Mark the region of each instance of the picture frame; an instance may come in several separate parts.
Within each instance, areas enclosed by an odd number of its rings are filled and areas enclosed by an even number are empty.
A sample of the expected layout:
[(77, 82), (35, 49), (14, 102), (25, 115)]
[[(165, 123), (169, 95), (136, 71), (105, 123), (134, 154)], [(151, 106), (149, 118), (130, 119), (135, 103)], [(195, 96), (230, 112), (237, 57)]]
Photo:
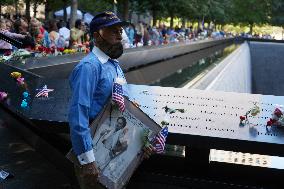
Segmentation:
[[(109, 101), (101, 112), (94, 121), (90, 124), (90, 128), (93, 142), (93, 148), (97, 166), (99, 170), (99, 177), (98, 179), (101, 184), (107, 188), (114, 189), (122, 189), (128, 182), (132, 175), (143, 159), (143, 148), (146, 140), (152, 141), (163, 128), (159, 125), (148, 116), (135, 104), (124, 97), (125, 106), (125, 110), (122, 114), (118, 108)], [(72, 150), (67, 154), (67, 158), (76, 164), (80, 164)]]

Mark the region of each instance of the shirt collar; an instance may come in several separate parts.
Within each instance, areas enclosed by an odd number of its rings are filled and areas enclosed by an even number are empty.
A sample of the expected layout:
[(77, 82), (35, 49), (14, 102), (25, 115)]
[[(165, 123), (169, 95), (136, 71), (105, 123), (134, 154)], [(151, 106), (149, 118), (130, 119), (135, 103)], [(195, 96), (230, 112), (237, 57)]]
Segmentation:
[(107, 55), (97, 47), (95, 46), (94, 46), (92, 51), (97, 57), (102, 64), (106, 63), (106, 62), (111, 58)]

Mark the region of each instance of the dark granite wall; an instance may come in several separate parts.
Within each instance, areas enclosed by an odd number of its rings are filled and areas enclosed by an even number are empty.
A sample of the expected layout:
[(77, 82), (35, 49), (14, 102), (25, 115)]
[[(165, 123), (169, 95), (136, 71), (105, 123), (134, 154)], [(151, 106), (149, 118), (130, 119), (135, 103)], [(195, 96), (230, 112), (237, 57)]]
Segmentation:
[(273, 95), (282, 96), (284, 95), (284, 43), (256, 42), (249, 42), (250, 48), (252, 68), (252, 92), (255, 94)]

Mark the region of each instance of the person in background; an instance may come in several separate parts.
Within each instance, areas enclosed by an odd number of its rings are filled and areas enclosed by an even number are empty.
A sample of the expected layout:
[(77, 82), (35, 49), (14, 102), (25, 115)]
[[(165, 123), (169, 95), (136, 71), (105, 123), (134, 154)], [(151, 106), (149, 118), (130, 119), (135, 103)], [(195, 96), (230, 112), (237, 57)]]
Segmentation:
[(131, 23), (127, 28), (126, 26), (126, 30), (125, 30), (129, 39), (130, 48), (133, 48), (134, 46), (134, 33), (135, 35), (134, 27)]
[(59, 35), (57, 25), (55, 20), (50, 20), (49, 23), (48, 32), (49, 30), (49, 37), (51, 44), (50, 42), (50, 47), (57, 47), (58, 39), (59, 39)]
[(140, 43), (144, 42), (141, 40), (143, 40), (144, 28), (143, 24), (140, 20), (137, 26), (137, 29), (135, 39), (135, 46), (137, 47), (139, 43)]
[(33, 38), (36, 42), (38, 44), (40, 43), (43, 37), (43, 35), (41, 35), (39, 21), (34, 18), (31, 18), (30, 23), (30, 31), (29, 29), (31, 37), (33, 37)]
[(6, 29), (11, 32), (12, 30), (13, 32), (13, 25), (11, 20), (7, 19), (6, 20)]
[(83, 44), (90, 41), (89, 29), (87, 28), (89, 28), (88, 24), (83, 22), (82, 25), (82, 30), (84, 33), (84, 34), (81, 38), (82, 44)]
[(156, 27), (157, 26), (153, 26), (153, 27), (150, 32), (151, 40), (153, 45), (159, 45), (160, 41), (159, 43), (160, 35), (160, 34)]
[(20, 40), (23, 44), (25, 47), (26, 48), (33, 49), (35, 46), (35, 41), (28, 31), (28, 25), (26, 21), (23, 19), (19, 18), (15, 21), (14, 26), (14, 33), (16, 33), (20, 34), (25, 35), (25, 38), (24, 38)]
[(149, 30), (148, 26), (145, 22), (145, 24), (143, 24), (144, 29), (143, 38), (143, 46), (148, 46), (148, 43), (150, 39), (149, 33), (148, 29)]
[(122, 44), (124, 49), (130, 48), (130, 46), (129, 39), (125, 30), (123, 28), (122, 30)]
[[(0, 32), (5, 35), (11, 38), (22, 39), (26, 38), (25, 37), (25, 35), (14, 33), (13, 33), (8, 30), (7, 31), (6, 25), (6, 21), (5, 19), (1, 19), (0, 22)], [(3, 40), (0, 40), (0, 54), (4, 54), (7, 55), (11, 54), (12, 50), (13, 49), (11, 44)]]
[(59, 32), (60, 37), (63, 37), (65, 41), (64, 48), (69, 46), (70, 36), (70, 30), (66, 27), (66, 23), (64, 21), (60, 21), (58, 24)]
[(74, 47), (74, 45), (81, 44), (82, 44), (82, 37), (84, 36), (83, 25), (82, 21), (81, 19), (77, 19), (75, 23), (75, 27), (71, 29), (71, 33), (70, 44), (71, 47)]

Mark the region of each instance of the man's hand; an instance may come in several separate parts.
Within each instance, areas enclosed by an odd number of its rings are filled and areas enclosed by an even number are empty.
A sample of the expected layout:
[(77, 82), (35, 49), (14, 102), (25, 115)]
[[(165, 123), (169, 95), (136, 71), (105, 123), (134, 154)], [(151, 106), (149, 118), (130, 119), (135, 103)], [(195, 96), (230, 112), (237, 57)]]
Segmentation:
[(81, 166), (81, 175), (79, 176), (83, 177), (88, 178), (92, 180), (97, 181), (98, 179), (99, 170), (98, 169), (95, 163), (96, 162), (91, 162), (93, 163), (86, 164)]
[(150, 144), (149, 143), (145, 145), (143, 149), (144, 152), (143, 159), (147, 159), (154, 153), (155, 153), (156, 150), (155, 147), (154, 147)]

